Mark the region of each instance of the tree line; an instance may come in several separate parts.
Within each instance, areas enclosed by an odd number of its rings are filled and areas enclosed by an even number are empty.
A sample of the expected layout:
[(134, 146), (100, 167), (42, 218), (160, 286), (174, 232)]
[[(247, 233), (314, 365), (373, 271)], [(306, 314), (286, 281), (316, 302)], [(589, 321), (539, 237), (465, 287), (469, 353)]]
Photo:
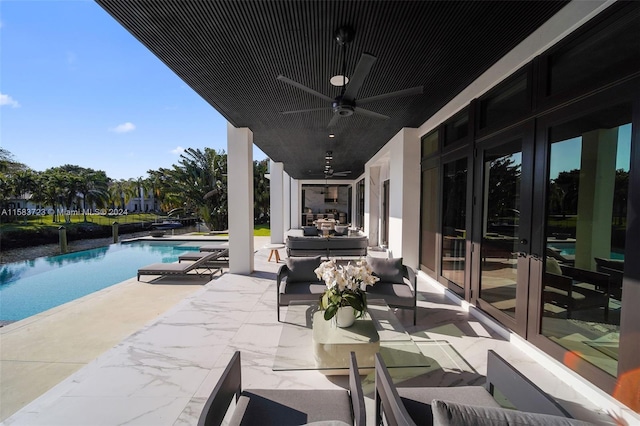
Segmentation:
[[(201, 218), (211, 230), (228, 229), (227, 153), (209, 148), (203, 150), (190, 148), (181, 153), (178, 163), (171, 167), (148, 171), (148, 176), (128, 179), (110, 179), (104, 171), (73, 165), (66, 165), (50, 168), (41, 172), (33, 170), (26, 165), (16, 161), (8, 150), (0, 148), (0, 198), (3, 208), (13, 199), (28, 199), (33, 203), (51, 208), (54, 223), (60, 221), (59, 210), (80, 210), (85, 213), (92, 208), (125, 208), (131, 199), (139, 197), (143, 199), (152, 196), (161, 212), (168, 212), (175, 209), (182, 209), (187, 213)], [(268, 170), (268, 159), (253, 162), (254, 174), (254, 216), (257, 222), (267, 222), (269, 218), (269, 181), (265, 176)]]

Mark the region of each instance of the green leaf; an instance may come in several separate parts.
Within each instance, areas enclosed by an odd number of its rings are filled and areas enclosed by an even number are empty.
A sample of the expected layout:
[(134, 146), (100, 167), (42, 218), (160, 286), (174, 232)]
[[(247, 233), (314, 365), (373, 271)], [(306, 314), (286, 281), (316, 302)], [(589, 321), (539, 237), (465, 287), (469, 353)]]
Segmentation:
[(332, 305), (328, 307), (327, 308), (324, 313), (324, 318), (325, 320), (329, 320), (335, 316), (337, 312), (338, 308), (337, 306), (333, 305)]

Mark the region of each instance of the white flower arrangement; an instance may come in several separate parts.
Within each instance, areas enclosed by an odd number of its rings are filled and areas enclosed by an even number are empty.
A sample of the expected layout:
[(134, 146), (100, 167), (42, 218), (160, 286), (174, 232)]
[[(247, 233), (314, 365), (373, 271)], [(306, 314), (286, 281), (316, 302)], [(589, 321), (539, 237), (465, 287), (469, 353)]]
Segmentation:
[(366, 295), (366, 290), (367, 286), (375, 284), (380, 279), (373, 275), (372, 269), (365, 259), (361, 259), (353, 265), (350, 261), (347, 265), (338, 265), (334, 258), (324, 262), (314, 271), (317, 277), (326, 283), (327, 289), (320, 298), (320, 308), (325, 311), (324, 316), (325, 320), (329, 320), (335, 316), (339, 307), (351, 306), (357, 313), (357, 317), (361, 317), (366, 311), (367, 306)]

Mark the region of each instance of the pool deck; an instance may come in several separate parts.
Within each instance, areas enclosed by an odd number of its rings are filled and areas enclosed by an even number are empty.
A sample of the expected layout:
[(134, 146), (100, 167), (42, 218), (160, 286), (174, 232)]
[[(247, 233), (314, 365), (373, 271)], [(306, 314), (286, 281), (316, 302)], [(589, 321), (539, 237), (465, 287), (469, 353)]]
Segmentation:
[[(133, 279), (48, 312), (46, 316), (20, 321), (0, 330), (2, 359), (0, 365), (2, 418), (7, 425), (194, 425), (205, 401), (234, 351), (242, 350), (243, 386), (268, 388), (331, 389), (346, 387), (346, 379), (327, 377), (316, 371), (271, 371), (282, 325), (276, 321), (275, 277), (279, 264), (267, 261), (268, 250), (261, 250), (269, 237), (256, 237), (255, 272), (249, 276), (225, 273), (206, 284), (163, 285), (140, 283)], [(411, 312), (398, 311), (398, 316), (422, 351), (435, 361), (427, 371), (413, 372), (412, 384), (447, 386), (483, 383), (486, 367), (486, 350), (494, 349), (555, 398), (577, 418), (601, 424), (615, 424), (603, 409), (594, 407), (593, 402), (606, 396), (593, 389), (576, 388), (561, 381), (553, 370), (554, 362), (543, 364), (536, 350), (448, 295), (442, 287), (424, 277), (419, 277), (418, 324), (412, 327)], [(373, 377), (363, 378), (369, 423), (373, 424)], [(614, 405), (606, 409), (621, 419), (640, 419), (622, 407)], [(11, 394), (21, 392), (24, 398), (18, 402)], [(40, 390), (28, 395), (35, 383)]]

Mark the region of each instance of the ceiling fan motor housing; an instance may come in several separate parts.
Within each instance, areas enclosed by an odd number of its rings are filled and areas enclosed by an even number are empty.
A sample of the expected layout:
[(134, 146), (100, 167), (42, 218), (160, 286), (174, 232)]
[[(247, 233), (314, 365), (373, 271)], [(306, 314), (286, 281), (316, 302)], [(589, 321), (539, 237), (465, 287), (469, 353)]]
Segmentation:
[(340, 116), (344, 117), (352, 115), (354, 112), (355, 104), (346, 100), (341, 96), (339, 96), (333, 101), (332, 105), (333, 111)]

